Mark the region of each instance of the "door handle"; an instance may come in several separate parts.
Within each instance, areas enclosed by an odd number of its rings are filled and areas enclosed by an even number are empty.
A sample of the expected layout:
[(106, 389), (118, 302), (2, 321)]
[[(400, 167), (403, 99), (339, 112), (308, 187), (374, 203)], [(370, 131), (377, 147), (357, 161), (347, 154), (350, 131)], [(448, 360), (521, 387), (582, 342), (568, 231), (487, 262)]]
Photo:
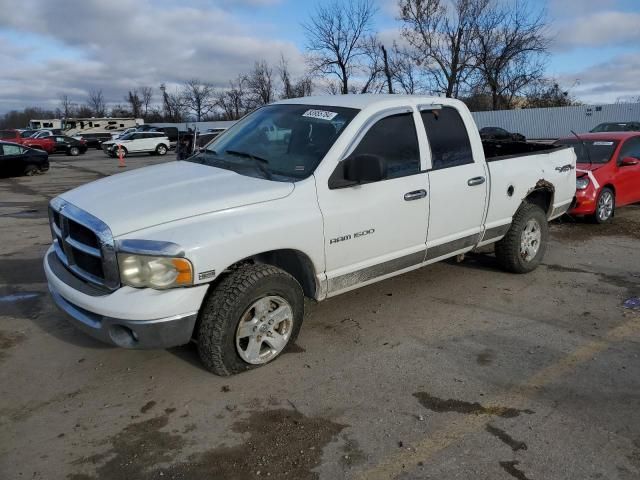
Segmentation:
[(404, 196), (404, 200), (407, 201), (417, 200), (426, 197), (427, 193), (426, 190), (422, 189), (420, 190), (412, 191), (405, 194)]
[(573, 165), (569, 164), (566, 164), (566, 165), (559, 167), (555, 167), (555, 170), (562, 173), (563, 172), (570, 171), (574, 169)]
[(483, 184), (485, 181), (485, 177), (481, 176), (477, 177), (474, 177), (468, 180), (468, 182), (467, 182), (469, 186), (474, 186)]

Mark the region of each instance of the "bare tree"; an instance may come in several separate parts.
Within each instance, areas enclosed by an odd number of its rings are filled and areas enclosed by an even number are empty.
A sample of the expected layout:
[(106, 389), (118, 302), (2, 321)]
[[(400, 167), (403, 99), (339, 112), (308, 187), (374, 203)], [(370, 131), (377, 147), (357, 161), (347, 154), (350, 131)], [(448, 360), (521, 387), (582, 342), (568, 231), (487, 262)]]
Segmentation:
[(399, 87), (399, 90), (406, 94), (415, 94), (421, 91), (423, 88), (416, 64), (412, 55), (405, 50), (400, 48), (396, 43), (394, 43), (388, 63), (393, 82)]
[(256, 61), (253, 68), (246, 77), (246, 85), (250, 98), (250, 108), (256, 108), (270, 103), (274, 100), (275, 96), (273, 80), (273, 69), (267, 64), (265, 60)]
[(423, 65), (432, 84), (431, 91), (458, 98), (461, 88), (474, 70), (476, 63), (474, 48), (475, 37), (478, 33), (477, 23), (479, 18), (487, 8), (490, 0), (453, 0), (449, 2), (441, 0), (400, 0), (400, 18), (403, 23), (402, 35), (413, 48), (412, 52), (417, 63)]
[(165, 120), (172, 122), (178, 122), (182, 121), (185, 115), (185, 110), (179, 90), (172, 93), (167, 91), (167, 87), (163, 82), (160, 86), (163, 99), (163, 114)]
[(318, 4), (310, 21), (302, 25), (307, 39), (308, 65), (312, 74), (334, 76), (340, 80), (340, 91), (344, 94), (349, 93), (349, 81), (355, 69), (359, 68), (359, 61), (365, 54), (365, 49), (363, 43), (365, 36), (370, 32), (374, 15), (376, 11), (373, 0), (352, 0), (343, 3), (333, 0), (328, 4)]
[(141, 116), (142, 102), (138, 93), (137, 89), (128, 91), (127, 97), (126, 95), (125, 100), (129, 103), (130, 107), (130, 111), (134, 118), (138, 118)]
[(60, 102), (60, 106), (61, 112), (65, 119), (73, 116), (76, 109), (76, 103), (72, 102), (68, 95), (62, 93), (59, 98)]
[(516, 95), (520, 94), (528, 85), (543, 77), (545, 62), (550, 40), (546, 30), (544, 11), (538, 13), (531, 11), (523, 1), (514, 0), (513, 4), (509, 5), (495, 3), (485, 10), (476, 27), (476, 49), (477, 65), (480, 76), (479, 80), (485, 85), (491, 97), (492, 109), (510, 108)]
[(525, 93), (525, 108), (540, 108), (559, 107), (579, 105), (568, 89), (563, 89), (557, 81), (546, 78), (537, 81), (528, 87)]
[(152, 87), (148, 86), (144, 86), (140, 88), (140, 96), (141, 102), (143, 109), (143, 116), (145, 117), (148, 115), (151, 102), (153, 95), (153, 91)]
[(282, 55), (280, 62), (277, 68), (282, 86), (280, 97), (284, 99), (302, 97), (307, 96), (312, 94), (313, 86), (312, 80), (309, 76), (305, 76), (294, 82), (291, 77), (288, 67), (288, 63)]
[(185, 107), (195, 115), (197, 121), (201, 121), (216, 108), (214, 96), (216, 90), (209, 84), (196, 79), (192, 79), (184, 84), (182, 91), (182, 102)]
[(94, 115), (98, 117), (103, 117), (106, 112), (106, 106), (103, 93), (101, 89), (95, 90), (90, 90), (88, 96), (88, 107), (92, 110)]
[(384, 62), (382, 53), (381, 44), (376, 35), (369, 35), (363, 41), (362, 46), (366, 60), (366, 66), (363, 65), (363, 69), (366, 74), (364, 78), (365, 82), (361, 88), (359, 93), (379, 93), (384, 86), (380, 79), (384, 73)]
[(222, 111), (223, 118), (227, 120), (236, 120), (242, 117), (247, 112), (247, 94), (245, 86), (247, 79), (240, 74), (235, 81), (231, 81), (228, 89), (219, 90), (216, 96), (216, 104)]

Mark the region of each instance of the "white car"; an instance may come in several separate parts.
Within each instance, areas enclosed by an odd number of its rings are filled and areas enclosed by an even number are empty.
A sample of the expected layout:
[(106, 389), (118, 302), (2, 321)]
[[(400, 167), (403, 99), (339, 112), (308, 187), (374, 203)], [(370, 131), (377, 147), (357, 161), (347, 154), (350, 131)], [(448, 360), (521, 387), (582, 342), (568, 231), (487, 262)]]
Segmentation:
[[(226, 376), (265, 364), (277, 358), (296, 338), (303, 321), (305, 297), (321, 300), (494, 243), (498, 266), (513, 273), (529, 273), (541, 263), (548, 244), (548, 220), (558, 217), (569, 209), (576, 191), (575, 154), (572, 148), (516, 142), (483, 143), (469, 110), (462, 102), (447, 98), (394, 95), (342, 95), (284, 100), (254, 111), (190, 159), (152, 166), (98, 180), (58, 196), (49, 203), (53, 243), (43, 262), (52, 298), (78, 328), (103, 341), (127, 348), (166, 348), (196, 340), (201, 361), (212, 372)], [(287, 141), (267, 139), (261, 127), (272, 124), (292, 131)], [(392, 318), (393, 328), (405, 328), (401, 318)]]
[(57, 129), (55, 130), (39, 130), (33, 134), (32, 133), (31, 138), (37, 139), (38, 138), (45, 138), (58, 135), (62, 135), (64, 131)]
[(132, 128), (128, 128), (123, 131), (119, 131), (117, 132), (111, 133), (111, 136), (112, 140), (116, 140), (121, 138), (133, 132), (137, 131), (137, 127), (130, 127)]
[(161, 132), (140, 132), (134, 131), (118, 139), (104, 142), (102, 144), (103, 151), (110, 156), (114, 157), (119, 155), (119, 148), (124, 156), (131, 153), (147, 153), (161, 155), (165, 155), (169, 150), (171, 145), (169, 139), (165, 133)]

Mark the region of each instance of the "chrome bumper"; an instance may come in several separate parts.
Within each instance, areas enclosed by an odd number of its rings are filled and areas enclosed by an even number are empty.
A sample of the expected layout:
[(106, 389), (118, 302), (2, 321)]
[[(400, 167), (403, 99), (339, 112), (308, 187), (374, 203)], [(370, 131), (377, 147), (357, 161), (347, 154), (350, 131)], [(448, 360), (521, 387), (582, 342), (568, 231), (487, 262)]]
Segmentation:
[(50, 293), (56, 305), (69, 316), (72, 324), (80, 330), (99, 340), (112, 345), (127, 348), (150, 349), (162, 349), (185, 344), (191, 340), (197, 317), (197, 313), (150, 320), (131, 320), (108, 317), (94, 313), (73, 304), (49, 287)]

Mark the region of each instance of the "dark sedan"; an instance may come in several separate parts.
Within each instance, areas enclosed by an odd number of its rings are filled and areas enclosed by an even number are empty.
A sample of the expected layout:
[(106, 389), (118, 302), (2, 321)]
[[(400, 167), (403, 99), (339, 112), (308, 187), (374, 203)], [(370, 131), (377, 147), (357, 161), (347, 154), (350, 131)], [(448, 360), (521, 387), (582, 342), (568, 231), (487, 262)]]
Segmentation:
[(77, 156), (86, 152), (88, 148), (86, 142), (64, 135), (56, 135), (51, 137), (55, 142), (55, 148), (54, 153), (64, 153), (71, 156)]
[(47, 171), (49, 168), (48, 154), (44, 151), (30, 148), (18, 144), (6, 142), (0, 142), (0, 176), (25, 175), (30, 176)]
[(513, 133), (499, 127), (483, 127), (479, 132), (482, 140), (503, 141), (513, 141), (522, 142), (526, 141), (525, 136), (519, 133)]

